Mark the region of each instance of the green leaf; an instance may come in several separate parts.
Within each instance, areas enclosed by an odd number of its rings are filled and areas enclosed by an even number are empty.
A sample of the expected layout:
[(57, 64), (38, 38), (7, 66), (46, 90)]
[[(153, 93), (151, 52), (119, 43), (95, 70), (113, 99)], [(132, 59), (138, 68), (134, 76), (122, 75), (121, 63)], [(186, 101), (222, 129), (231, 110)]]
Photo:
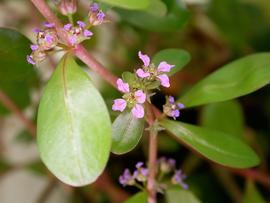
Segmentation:
[(125, 203), (147, 203), (147, 193), (145, 192), (138, 192), (138, 193), (134, 195), (124, 202)]
[(167, 11), (167, 7), (165, 3), (164, 3), (160, 0), (150, 0), (150, 4), (146, 10), (146, 12), (147, 12), (152, 15), (154, 16), (161, 17), (166, 15)]
[(214, 72), (191, 88), (180, 100), (187, 107), (197, 106), (199, 105), (216, 102), (228, 100), (250, 93), (268, 84), (270, 80), (270, 53), (261, 53), (257, 54), (254, 54), (240, 59), (228, 64)]
[(123, 154), (128, 152), (135, 148), (139, 142), (142, 136), (144, 129), (144, 119), (138, 119), (133, 116), (131, 112), (125, 111), (118, 116), (113, 123), (112, 128), (112, 147), (111, 151), (116, 154)]
[(266, 203), (266, 202), (257, 189), (255, 185), (252, 181), (247, 181), (246, 186), (243, 202), (244, 203)]
[(201, 203), (201, 201), (195, 197), (195, 196), (191, 191), (180, 189), (180, 187), (174, 187), (172, 188), (168, 188), (170, 189), (166, 190), (166, 202), (169, 203)]
[(238, 101), (232, 100), (228, 101), (210, 104), (205, 106), (202, 111), (201, 114), (201, 122), (203, 126), (207, 127), (224, 132), (237, 137), (241, 137), (243, 135), (244, 129), (244, 117), (243, 112), (241, 106)]
[(235, 137), (222, 132), (203, 127), (187, 124), (180, 122), (165, 119), (161, 120), (160, 124), (170, 132), (172, 133), (177, 140), (199, 153), (205, 157), (213, 161), (222, 165), (237, 168), (244, 168), (251, 167), (255, 166), (259, 164), (259, 158), (251, 148), (239, 139)]
[(98, 0), (98, 1), (110, 4), (110, 5), (123, 8), (128, 9), (134, 9), (138, 10), (145, 9), (149, 6), (150, 3), (149, 0)]
[(160, 62), (165, 61), (169, 63), (170, 64), (175, 65), (175, 67), (171, 69), (170, 73), (168, 75), (170, 76), (176, 73), (182, 69), (190, 60), (191, 59), (190, 54), (186, 51), (179, 49), (164, 49), (156, 54), (153, 58), (153, 63), (157, 66)]
[(154, 15), (150, 13), (147, 11), (129, 11), (122, 9), (117, 9), (117, 11), (120, 15), (123, 20), (136, 26), (140, 28), (148, 30), (154, 32), (152, 31), (159, 32), (171, 32), (179, 29), (183, 27), (186, 23), (188, 19), (189, 15), (183, 3), (179, 1), (173, 0), (167, 0), (163, 2), (165, 2), (167, 7), (167, 14), (163, 16), (159, 16), (158, 14)]
[(65, 55), (57, 67), (52, 77), (45, 88), (40, 104), (38, 114), (37, 138), (40, 154), (43, 161), (52, 173), (62, 181), (67, 184), (74, 186), (82, 186), (94, 182), (102, 172), (108, 160), (111, 146), (111, 124), (107, 108), (100, 94), (96, 89), (88, 76), (75, 62), (70, 55)]
[[(6, 28), (0, 28), (0, 59), (1, 63), (0, 70), (0, 88), (19, 108), (23, 109), (30, 104), (30, 88), (38, 80), (36, 72), (32, 65), (29, 65), (26, 61), (26, 55), (30, 53), (31, 51), (29, 47), (30, 42), (25, 36), (14, 30)], [(8, 110), (2, 106), (0, 102), (0, 114), (4, 114), (8, 113)]]

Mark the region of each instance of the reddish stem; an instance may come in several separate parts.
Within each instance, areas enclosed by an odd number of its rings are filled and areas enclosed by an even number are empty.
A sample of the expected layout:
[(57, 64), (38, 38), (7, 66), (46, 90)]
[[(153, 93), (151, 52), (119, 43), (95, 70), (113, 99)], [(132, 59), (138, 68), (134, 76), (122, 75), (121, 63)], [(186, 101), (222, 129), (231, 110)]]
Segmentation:
[(5, 93), (0, 89), (0, 101), (5, 107), (16, 115), (17, 115), (20, 120), (24, 123), (28, 130), (31, 134), (31, 135), (35, 136), (36, 132), (36, 126), (24, 115), (20, 109)]

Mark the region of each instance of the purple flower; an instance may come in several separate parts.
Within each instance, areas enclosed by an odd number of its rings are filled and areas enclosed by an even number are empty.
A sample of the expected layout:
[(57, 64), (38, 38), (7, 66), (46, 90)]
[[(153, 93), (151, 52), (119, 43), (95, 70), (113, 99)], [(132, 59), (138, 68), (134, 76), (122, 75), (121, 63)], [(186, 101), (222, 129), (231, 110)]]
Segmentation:
[(103, 23), (106, 16), (104, 12), (101, 10), (99, 8), (98, 4), (94, 3), (90, 6), (90, 8), (88, 16), (89, 23), (94, 26), (95, 26), (99, 25)]
[(132, 109), (131, 111), (134, 117), (139, 118), (143, 118), (144, 116), (144, 109), (142, 105), (138, 104), (136, 104)]
[(175, 167), (176, 162), (175, 160), (170, 158), (171, 159), (167, 159), (166, 157), (161, 157), (158, 161), (158, 162), (160, 166), (160, 170), (165, 173), (168, 173), (172, 171)]
[(38, 28), (34, 28), (33, 31), (34, 33), (38, 34), (41, 30)]
[(32, 51), (36, 51), (39, 47), (38, 45), (34, 44), (33, 43), (30, 47)]
[(57, 46), (57, 45), (59, 41), (58, 36), (55, 29), (46, 29), (43, 31), (41, 31), (37, 33), (37, 44), (38, 44), (40, 49), (43, 50), (50, 50)]
[(173, 66), (175, 65), (171, 65), (164, 61), (160, 63), (157, 70), (159, 71), (157, 72), (170, 72), (171, 68), (175, 67)]
[(138, 162), (136, 165), (136, 169), (133, 174), (133, 177), (137, 180), (141, 182), (145, 182), (147, 179), (148, 173), (148, 169), (142, 166), (144, 165), (143, 162)]
[(92, 32), (88, 30), (84, 30), (84, 35), (86, 38), (90, 38), (93, 34)]
[(163, 75), (158, 75), (157, 77), (160, 81), (162, 86), (166, 87), (170, 87), (169, 78), (166, 74), (161, 74)]
[(145, 54), (145, 55), (141, 53), (143, 52), (139, 51), (138, 55), (139, 57), (143, 62), (145, 67), (148, 67), (150, 64), (150, 60), (149, 56)]
[(146, 95), (142, 90), (138, 90), (134, 93), (137, 103), (142, 104), (146, 101)]
[(97, 12), (99, 9), (99, 5), (96, 3), (92, 3), (90, 6), (90, 11), (93, 12)]
[(26, 58), (28, 63), (33, 65), (37, 64), (36, 63), (32, 57), (33, 56), (27, 55)]
[(124, 83), (124, 81), (123, 80), (119, 78), (117, 81), (117, 86), (118, 90), (124, 93), (128, 93), (130, 91), (129, 88), (129, 84), (128, 83)]
[(177, 105), (179, 108), (180, 109), (184, 109), (185, 108), (184, 104), (180, 103), (177, 103)]
[(180, 110), (184, 108), (184, 105), (181, 103), (176, 103), (174, 97), (170, 96), (166, 98), (168, 99), (167, 100), (165, 105), (163, 105), (163, 111), (166, 115), (174, 118), (175, 119), (180, 116)]
[(52, 28), (56, 25), (53, 23), (45, 22), (44, 25), (46, 28)]
[(72, 24), (69, 23), (64, 25), (64, 30), (69, 31), (71, 29), (72, 25)]
[(85, 23), (81, 21), (77, 21), (77, 25), (78, 24), (80, 28), (83, 28), (87, 25)]
[(134, 178), (131, 174), (129, 170), (130, 169), (125, 169), (123, 175), (122, 174), (119, 178), (120, 185), (121, 184), (124, 186), (129, 185), (133, 185), (135, 182)]
[(144, 70), (140, 68), (141, 69), (137, 69), (136, 73), (138, 76), (138, 77), (142, 78), (146, 78), (150, 76), (150, 73), (144, 71)]
[(126, 100), (122, 99), (116, 99), (115, 98), (114, 103), (112, 107), (112, 110), (117, 111), (123, 112), (127, 105), (127, 104)]
[(188, 185), (185, 183), (184, 182), (184, 178), (185, 180), (186, 176), (181, 170), (177, 170), (172, 178), (172, 182), (175, 184), (177, 184), (181, 185), (183, 189), (188, 189)]

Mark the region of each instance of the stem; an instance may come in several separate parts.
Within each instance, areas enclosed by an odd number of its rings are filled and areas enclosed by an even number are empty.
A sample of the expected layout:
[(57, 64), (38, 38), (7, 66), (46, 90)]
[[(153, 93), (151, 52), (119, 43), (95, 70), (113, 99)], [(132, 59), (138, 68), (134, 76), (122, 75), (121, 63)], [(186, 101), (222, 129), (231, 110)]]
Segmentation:
[(33, 136), (35, 136), (36, 132), (36, 126), (24, 115), (20, 109), (5, 93), (0, 89), (0, 101), (4, 106), (5, 107), (16, 115), (17, 115), (19, 119), (23, 122), (28, 130), (31, 134)]
[(149, 140), (149, 164), (148, 162), (149, 174), (147, 184), (147, 189), (149, 194), (148, 199), (148, 203), (156, 203), (156, 183), (155, 179), (156, 177), (156, 173), (157, 153), (157, 133), (155, 130), (151, 130), (151, 126), (154, 124), (155, 118), (152, 107), (148, 102), (147, 104), (147, 110), (148, 116), (147, 120), (150, 127)]
[(68, 14), (67, 16), (69, 21), (73, 26), (74, 24), (73, 19), (73, 15), (72, 14)]

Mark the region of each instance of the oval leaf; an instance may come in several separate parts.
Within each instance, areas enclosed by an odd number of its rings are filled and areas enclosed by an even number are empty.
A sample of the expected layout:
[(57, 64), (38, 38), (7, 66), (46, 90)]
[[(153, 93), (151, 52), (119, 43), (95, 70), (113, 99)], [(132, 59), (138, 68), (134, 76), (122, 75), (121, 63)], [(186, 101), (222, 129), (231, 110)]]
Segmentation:
[(201, 81), (192, 88), (179, 100), (187, 107), (197, 106), (199, 105), (216, 102), (228, 100), (250, 93), (264, 86), (269, 83), (270, 79), (270, 53), (261, 53), (259, 54), (254, 54), (235, 61), (219, 69)]
[(201, 115), (201, 122), (202, 126), (203, 126), (224, 132), (237, 137), (241, 137), (243, 135), (244, 129), (244, 117), (243, 112), (241, 106), (238, 101), (233, 100), (229, 100), (231, 101), (220, 102), (207, 105), (203, 108)]
[(152, 31), (159, 32), (171, 32), (176, 30), (179, 29), (185, 25), (188, 19), (189, 15), (183, 4), (179, 1), (172, 0), (168, 0), (164, 3), (167, 3), (167, 14), (163, 16), (154, 15), (150, 13), (146, 10), (147, 11), (129, 11), (122, 9), (117, 9), (118, 14), (119, 13), (123, 20), (128, 22), (140, 28), (148, 30), (154, 32)]
[(144, 119), (138, 119), (133, 116), (131, 112), (125, 111), (118, 116), (113, 123), (112, 128), (112, 147), (111, 151), (116, 154), (123, 154), (128, 152), (135, 148), (139, 142), (142, 136), (144, 128)]
[(136, 9), (134, 10), (146, 9), (149, 5), (150, 4), (149, 0), (98, 0), (98, 1), (110, 4), (110, 5), (124, 8), (129, 9)]
[(168, 75), (170, 76), (176, 73), (182, 69), (190, 60), (191, 58), (188, 52), (180, 49), (166, 49), (157, 53), (153, 58), (153, 63), (157, 65), (161, 62), (164, 61), (168, 62), (170, 64), (175, 65), (175, 67), (171, 69), (170, 73)]
[(183, 190), (178, 187), (173, 187), (175, 188), (170, 188), (167, 190), (166, 191), (166, 197), (167, 203), (201, 203), (201, 201), (196, 198), (194, 194), (190, 191), (186, 190)]
[(81, 69), (69, 55), (65, 55), (59, 64), (52, 77), (46, 87), (40, 103), (38, 115), (37, 137), (38, 145), (42, 160), (52, 173), (58, 178), (65, 183), (74, 186), (80, 186), (88, 184), (96, 180), (103, 170), (108, 160), (111, 144), (111, 126), (108, 111), (100, 94), (95, 88), (87, 74)]
[(203, 127), (200, 127), (175, 121), (165, 119), (160, 122), (162, 126), (172, 133), (177, 140), (183, 143), (204, 156), (209, 159), (213, 161), (222, 165), (237, 168), (242, 168), (253, 167), (259, 163), (259, 158), (249, 146), (244, 143), (239, 139), (222, 132)]
[[(36, 72), (32, 65), (29, 65), (26, 61), (26, 55), (31, 52), (29, 45), (30, 45), (30, 41), (26, 37), (20, 33), (14, 30), (6, 28), (0, 28), (0, 59), (1, 63), (0, 70), (0, 88), (16, 105), (22, 109), (26, 108), (30, 103), (30, 87), (35, 84), (38, 79)], [(8, 110), (0, 104), (0, 114), (4, 114), (8, 113)]]
[(147, 203), (147, 193), (145, 192), (140, 192), (134, 195), (124, 202), (125, 203)]

